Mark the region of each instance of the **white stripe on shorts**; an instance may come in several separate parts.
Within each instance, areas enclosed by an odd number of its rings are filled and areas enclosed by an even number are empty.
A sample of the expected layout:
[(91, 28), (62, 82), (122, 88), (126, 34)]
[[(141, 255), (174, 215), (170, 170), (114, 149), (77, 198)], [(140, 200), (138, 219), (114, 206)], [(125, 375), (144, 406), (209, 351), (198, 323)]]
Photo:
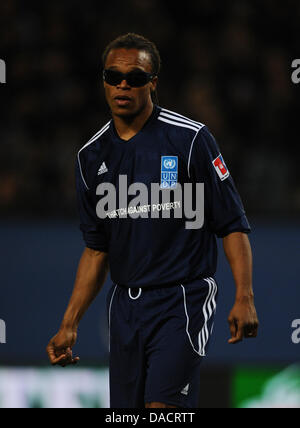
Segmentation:
[(198, 335), (198, 343), (199, 349), (197, 350), (194, 345), (191, 338), (189, 331), (189, 322), (190, 322), (187, 308), (185, 287), (181, 284), (182, 289), (183, 293), (184, 303), (184, 307), (187, 321), (186, 324), (186, 332), (193, 350), (200, 356), (204, 357), (206, 355), (205, 350), (210, 334), (208, 330), (208, 322), (212, 316), (215, 312), (216, 308), (216, 302), (215, 298), (217, 291), (217, 287), (216, 283), (213, 278), (203, 279), (209, 284), (209, 291), (206, 298), (203, 306), (204, 324), (201, 330)]
[(109, 352), (110, 350), (110, 333), (111, 317), (111, 310), (112, 304), (114, 297), (117, 287), (117, 284), (116, 284), (113, 292), (112, 295), (109, 307), (108, 322), (109, 320)]

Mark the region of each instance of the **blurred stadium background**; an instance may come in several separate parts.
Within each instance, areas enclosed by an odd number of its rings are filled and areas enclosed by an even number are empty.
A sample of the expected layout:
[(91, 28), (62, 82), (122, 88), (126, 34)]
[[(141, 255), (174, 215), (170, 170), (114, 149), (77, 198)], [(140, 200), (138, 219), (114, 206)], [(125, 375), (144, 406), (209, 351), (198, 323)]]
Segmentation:
[(300, 345), (292, 341), (292, 322), (300, 317), (299, 258), (300, 229), (299, 224), (300, 202), (299, 161), (300, 147), (298, 143), (300, 86), (292, 83), (292, 61), (300, 56), (297, 33), (300, 16), (300, 3), (293, 0), (283, 2), (234, 0), (228, 1), (204, 0), (175, 3), (168, 0), (87, 1), (69, 0), (48, 2), (5, 0), (0, 3), (0, 58), (6, 61), (7, 84), (0, 84), (0, 318), (6, 323), (6, 343), (0, 344), (0, 407), (108, 407), (106, 296), (110, 281), (82, 321), (75, 351), (82, 359), (77, 369), (53, 369), (48, 367), (45, 347), (58, 328), (72, 288), (77, 264), (83, 249), (83, 242), (79, 233), (74, 184), (74, 164), (77, 151), (109, 118), (101, 84), (101, 53), (108, 42), (120, 34), (131, 31), (143, 34), (157, 44), (163, 60), (158, 93), (161, 105), (207, 124), (218, 140), (244, 202), (253, 230), (250, 237), (254, 253), (254, 283), (257, 307), (261, 324), (259, 338), (231, 347), (227, 344), (229, 333), (226, 320), (234, 299), (234, 285), (221, 248), (217, 279), (220, 287), (219, 306), (209, 355), (202, 367), (201, 407), (300, 407)]

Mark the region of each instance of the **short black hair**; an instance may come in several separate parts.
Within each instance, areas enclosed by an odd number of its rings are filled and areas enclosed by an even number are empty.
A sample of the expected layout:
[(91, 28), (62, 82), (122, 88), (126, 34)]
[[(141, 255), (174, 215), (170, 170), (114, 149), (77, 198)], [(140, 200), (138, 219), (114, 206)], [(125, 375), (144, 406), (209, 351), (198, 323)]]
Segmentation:
[(118, 37), (107, 45), (102, 55), (102, 62), (104, 67), (108, 55), (111, 50), (123, 48), (128, 49), (135, 49), (147, 52), (150, 56), (151, 60), (152, 74), (158, 75), (160, 70), (161, 64), (161, 60), (159, 52), (155, 44), (143, 36), (135, 33), (128, 33)]
[[(114, 49), (135, 49), (146, 52), (149, 54), (151, 61), (151, 73), (157, 76), (159, 74), (161, 66), (161, 58), (158, 50), (155, 44), (143, 36), (135, 33), (128, 33), (118, 37), (114, 40), (109, 43), (105, 49), (102, 55), (102, 61), (104, 68), (109, 52)], [(152, 100), (155, 104), (159, 104), (157, 90), (155, 90), (151, 95)]]

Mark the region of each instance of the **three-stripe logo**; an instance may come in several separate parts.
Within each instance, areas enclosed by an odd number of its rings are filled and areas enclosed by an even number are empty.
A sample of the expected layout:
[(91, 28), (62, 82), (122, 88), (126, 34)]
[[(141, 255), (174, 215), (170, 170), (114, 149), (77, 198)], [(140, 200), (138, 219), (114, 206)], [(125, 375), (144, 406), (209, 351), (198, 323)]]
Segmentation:
[(205, 349), (212, 331), (212, 326), (210, 332), (208, 326), (210, 321), (216, 310), (216, 303), (217, 285), (213, 277), (205, 279), (209, 287), (207, 295), (202, 309), (204, 322), (201, 330), (198, 335), (198, 343), (197, 349), (194, 344), (191, 337), (189, 327), (190, 321), (187, 304), (186, 293), (185, 286), (181, 285), (183, 293), (184, 303), (184, 307), (186, 318), (186, 333), (189, 339), (191, 345), (194, 351), (200, 356), (204, 357), (206, 354)]

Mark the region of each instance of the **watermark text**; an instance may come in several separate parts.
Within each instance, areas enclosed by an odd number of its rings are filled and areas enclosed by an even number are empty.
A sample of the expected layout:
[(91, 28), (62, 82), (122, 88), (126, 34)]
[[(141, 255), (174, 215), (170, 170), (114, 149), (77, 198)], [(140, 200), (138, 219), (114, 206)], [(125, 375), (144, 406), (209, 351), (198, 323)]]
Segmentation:
[(293, 343), (295, 344), (299, 344), (300, 342), (300, 319), (296, 319), (291, 323), (293, 324), (291, 326), (294, 330), (291, 337)]
[(292, 68), (295, 69), (292, 74), (291, 78), (293, 83), (295, 84), (299, 84), (300, 82), (300, 59), (294, 59), (292, 63)]
[(6, 326), (5, 322), (1, 319), (0, 320), (0, 344), (5, 344), (6, 342)]
[(0, 83), (2, 84), (6, 83), (6, 64), (4, 60), (0, 59)]
[[(172, 188), (163, 188), (157, 183), (151, 183), (150, 189), (143, 183), (133, 183), (128, 187), (127, 175), (120, 175), (117, 188), (111, 183), (103, 183), (99, 184), (96, 190), (96, 194), (101, 197), (98, 202), (96, 207), (96, 211), (98, 218), (103, 219), (108, 218), (112, 219), (117, 218), (126, 218), (129, 216), (134, 219), (139, 218), (170, 218), (173, 211), (173, 218), (185, 218), (185, 229), (201, 229), (204, 224), (204, 183), (184, 183), (183, 187), (179, 182)], [(133, 196), (129, 203), (128, 199)]]

